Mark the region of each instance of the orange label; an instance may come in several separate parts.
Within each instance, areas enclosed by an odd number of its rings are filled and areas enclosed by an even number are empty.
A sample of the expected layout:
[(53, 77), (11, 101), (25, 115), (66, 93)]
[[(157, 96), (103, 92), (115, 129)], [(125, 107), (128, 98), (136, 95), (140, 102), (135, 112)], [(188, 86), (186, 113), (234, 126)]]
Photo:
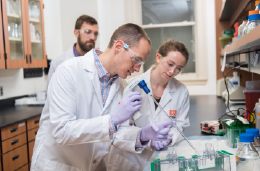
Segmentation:
[(258, 116), (260, 116), (260, 112), (258, 112)]
[(236, 156), (236, 162), (238, 162), (238, 156)]
[(177, 115), (177, 111), (175, 110), (169, 110), (169, 115), (172, 116), (176, 116)]
[(120, 103), (121, 102), (117, 103), (120, 104)]

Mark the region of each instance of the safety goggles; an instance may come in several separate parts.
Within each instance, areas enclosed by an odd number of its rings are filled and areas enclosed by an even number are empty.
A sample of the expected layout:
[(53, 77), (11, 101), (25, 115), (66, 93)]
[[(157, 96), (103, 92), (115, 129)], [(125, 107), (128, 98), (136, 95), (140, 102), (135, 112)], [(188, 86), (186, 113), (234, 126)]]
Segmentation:
[(99, 34), (99, 32), (95, 31), (97, 32), (93, 32), (93, 31), (88, 29), (84, 30), (82, 30), (78, 29), (79, 32), (82, 33), (83, 33), (87, 36), (89, 36), (93, 33), (96, 38)]
[[(129, 45), (123, 42), (124, 44), (125, 51), (126, 49), (128, 51), (132, 61), (133, 65), (140, 65), (144, 64), (143, 59), (139, 57), (137, 57), (137, 55), (130, 49)], [(116, 42), (116, 40), (113, 41)]]
[(177, 67), (173, 64), (172, 63), (165, 60), (164, 61), (164, 57), (160, 54), (162, 64), (167, 71), (170, 71), (174, 72), (174, 75), (178, 75), (180, 73), (184, 71), (184, 68)]

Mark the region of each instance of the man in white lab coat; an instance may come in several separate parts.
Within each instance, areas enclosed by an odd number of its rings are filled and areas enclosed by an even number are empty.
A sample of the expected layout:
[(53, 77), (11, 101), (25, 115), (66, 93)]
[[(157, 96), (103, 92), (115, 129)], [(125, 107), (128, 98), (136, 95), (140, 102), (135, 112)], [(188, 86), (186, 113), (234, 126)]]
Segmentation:
[(98, 22), (93, 17), (86, 15), (81, 15), (76, 21), (75, 25), (74, 34), (77, 39), (77, 42), (67, 51), (63, 53), (59, 56), (52, 60), (48, 75), (48, 85), (50, 81), (53, 74), (59, 65), (64, 61), (71, 58), (76, 57), (83, 56), (88, 52), (95, 47), (95, 43), (97, 39), (99, 33), (98, 30)]
[[(169, 136), (170, 129), (166, 127), (172, 124), (172, 122), (166, 122), (155, 124), (151, 124), (143, 128), (123, 126), (117, 128), (118, 125), (124, 123), (131, 117), (134, 112), (141, 108), (141, 93), (137, 92), (132, 92), (122, 99), (122, 94), (125, 84), (124, 79), (134, 71), (138, 72), (142, 63), (146, 61), (151, 51), (151, 43), (149, 38), (141, 27), (134, 24), (125, 24), (118, 28), (112, 36), (107, 49), (103, 52), (93, 49), (82, 57), (74, 58), (65, 61), (58, 67), (49, 84), (47, 100), (42, 113), (40, 121), (40, 127), (36, 137), (31, 166), (31, 171), (83, 171), (106, 170), (105, 166), (108, 164), (108, 155), (111, 144), (121, 150), (140, 154), (147, 145), (150, 140), (158, 140), (162, 139), (166, 140)], [(128, 166), (127, 162), (122, 161), (116, 165)]]

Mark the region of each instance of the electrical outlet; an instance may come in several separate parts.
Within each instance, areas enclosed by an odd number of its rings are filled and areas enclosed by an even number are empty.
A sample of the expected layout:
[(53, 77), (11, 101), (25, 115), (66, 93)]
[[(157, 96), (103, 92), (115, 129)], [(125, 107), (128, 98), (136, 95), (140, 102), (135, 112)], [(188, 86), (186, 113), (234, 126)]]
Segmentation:
[(0, 86), (0, 96), (3, 96), (3, 86)]

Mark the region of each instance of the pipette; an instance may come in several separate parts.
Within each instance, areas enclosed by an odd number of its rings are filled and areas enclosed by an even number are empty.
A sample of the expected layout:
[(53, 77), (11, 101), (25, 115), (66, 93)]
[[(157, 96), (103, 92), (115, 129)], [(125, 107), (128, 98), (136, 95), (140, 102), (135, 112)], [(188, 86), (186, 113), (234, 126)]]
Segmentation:
[[(161, 110), (169, 119), (174, 121), (173, 118), (170, 117), (167, 113), (161, 106), (153, 97), (148, 87), (147, 86), (147, 85), (144, 80), (143, 80), (139, 82), (138, 85), (139, 87), (145, 91), (145, 93), (149, 95), (158, 106)], [(183, 133), (177, 126), (178, 125), (174, 124), (173, 125), (183, 137), (194, 150), (195, 151), (198, 156), (199, 154), (195, 148), (189, 141)]]

